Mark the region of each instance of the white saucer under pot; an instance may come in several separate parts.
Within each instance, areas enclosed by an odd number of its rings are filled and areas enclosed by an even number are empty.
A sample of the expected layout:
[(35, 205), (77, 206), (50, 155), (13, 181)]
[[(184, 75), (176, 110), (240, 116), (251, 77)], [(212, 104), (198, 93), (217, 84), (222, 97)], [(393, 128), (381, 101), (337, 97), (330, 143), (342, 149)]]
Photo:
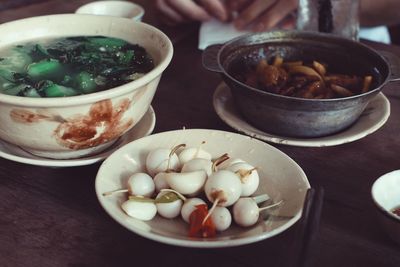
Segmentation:
[(386, 123), (390, 115), (390, 103), (383, 93), (379, 93), (368, 105), (359, 118), (352, 126), (338, 133), (327, 136), (314, 138), (298, 138), (281, 136), (265, 132), (258, 129), (245, 120), (236, 107), (229, 87), (225, 83), (221, 83), (214, 92), (213, 101), (214, 108), (219, 117), (228, 125), (240, 132), (267, 142), (293, 146), (308, 147), (319, 147), (339, 145), (355, 141), (375, 132)]

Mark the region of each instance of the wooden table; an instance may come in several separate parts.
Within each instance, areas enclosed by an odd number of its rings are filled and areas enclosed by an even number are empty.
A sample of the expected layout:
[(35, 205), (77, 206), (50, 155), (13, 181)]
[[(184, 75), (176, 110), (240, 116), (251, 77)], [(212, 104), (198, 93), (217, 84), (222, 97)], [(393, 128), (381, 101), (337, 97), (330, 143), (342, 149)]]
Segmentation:
[[(280, 266), (294, 253), (288, 248), (296, 238), (296, 226), (272, 239), (246, 246), (222, 249), (193, 249), (169, 246), (142, 238), (130, 232), (113, 221), (98, 204), (94, 189), (94, 181), (100, 163), (88, 166), (69, 168), (52, 168), (21, 164), (0, 158), (0, 266), (12, 267), (17, 266), (66, 266), (70, 267), (103, 266), (180, 266)], [(325, 191), (321, 224), (316, 250), (311, 255), (315, 266), (387, 266), (400, 267), (400, 247), (390, 240), (378, 225), (370, 193), (371, 184), (382, 174), (400, 168), (399, 152), (400, 148), (400, 89), (391, 84), (383, 90), (391, 104), (391, 116), (385, 125), (376, 132), (358, 141), (334, 147), (308, 148), (274, 145), (294, 159), (304, 170), (313, 186), (323, 186)], [(201, 51), (197, 50), (197, 27), (185, 26), (177, 29), (164, 28), (174, 42), (175, 54), (171, 64), (164, 74), (152, 104), (157, 116), (156, 132), (182, 128), (203, 128), (235, 131), (223, 123), (213, 110), (212, 101), (213, 92), (220, 81), (220, 77), (204, 70), (201, 64)], [(90, 1), (32, 0), (23, 5), (23, 1), (1, 1), (12, 5), (6, 6), (0, 3), (0, 23), (30, 16), (57, 13), (71, 13), (80, 5)], [(146, 8), (145, 22), (155, 23), (154, 16), (150, 9), (150, 1), (140, 1)], [(376, 48), (390, 51), (400, 56), (400, 47), (369, 43)]]

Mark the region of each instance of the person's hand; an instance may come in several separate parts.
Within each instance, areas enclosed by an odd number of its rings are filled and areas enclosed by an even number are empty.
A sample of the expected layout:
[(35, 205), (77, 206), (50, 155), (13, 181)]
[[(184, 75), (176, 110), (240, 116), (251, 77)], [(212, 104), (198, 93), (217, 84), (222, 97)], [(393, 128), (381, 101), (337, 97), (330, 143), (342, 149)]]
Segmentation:
[(295, 11), (298, 5), (298, 0), (226, 0), (227, 9), (231, 12), (237, 12), (237, 16), (232, 23), (239, 29), (249, 28), (254, 31), (264, 31), (272, 28), (278, 26), (281, 28), (291, 28), (294, 24), (294, 18), (291, 13)]
[(159, 10), (165, 21), (169, 24), (173, 24), (182, 23), (190, 21), (204, 21), (208, 20), (213, 17), (219, 19), (217, 20), (226, 21), (228, 18), (228, 13), (224, 5), (218, 0), (156, 0), (155, 6)]

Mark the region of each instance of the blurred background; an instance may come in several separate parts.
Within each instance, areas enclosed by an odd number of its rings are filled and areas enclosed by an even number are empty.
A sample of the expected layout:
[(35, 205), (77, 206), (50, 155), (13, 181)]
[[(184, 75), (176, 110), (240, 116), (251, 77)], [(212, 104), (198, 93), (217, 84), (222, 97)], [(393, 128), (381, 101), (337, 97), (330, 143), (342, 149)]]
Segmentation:
[[(25, 7), (28, 5), (37, 4), (31, 7), (33, 8), (38, 8), (38, 4), (43, 3), (43, 5), (51, 7), (44, 11), (42, 8), (43, 15), (62, 13), (61, 10), (66, 10), (62, 8), (66, 1), (64, 0), (0, 0), (0, 23), (12, 20), (21, 18), (19, 12), (19, 17), (13, 17), (12, 9), (17, 9), (23, 6)], [(400, 45), (400, 25), (389, 26), (392, 42), (394, 44)], [(146, 9), (152, 8), (152, 0), (149, 1), (141, 0), (130, 1), (135, 2), (141, 5)], [(86, 3), (93, 2), (93, 0), (70, 0), (67, 2), (76, 2), (76, 7), (77, 7)], [(148, 22), (154, 22), (154, 18), (149, 18), (148, 11), (145, 16), (144, 20)], [(28, 10), (25, 17), (30, 17)], [(71, 10), (72, 14), (75, 10)]]

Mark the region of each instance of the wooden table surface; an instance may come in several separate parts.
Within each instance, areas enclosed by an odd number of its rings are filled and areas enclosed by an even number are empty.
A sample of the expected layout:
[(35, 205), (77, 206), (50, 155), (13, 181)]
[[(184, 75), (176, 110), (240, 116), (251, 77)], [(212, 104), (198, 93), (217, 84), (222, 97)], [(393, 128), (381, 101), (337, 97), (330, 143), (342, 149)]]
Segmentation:
[[(292, 256), (290, 245), (296, 238), (296, 226), (277, 236), (265, 241), (240, 247), (220, 249), (194, 249), (169, 246), (142, 238), (119, 225), (99, 206), (94, 189), (94, 181), (100, 163), (88, 166), (68, 168), (52, 168), (26, 165), (0, 158), (0, 266), (53, 266), (83, 267), (95, 266), (169, 266), (282, 266), (286, 259)], [(376, 132), (360, 140), (339, 146), (316, 148), (305, 148), (272, 144), (293, 158), (304, 170), (313, 186), (322, 186), (326, 191), (317, 246), (311, 255), (315, 266), (379, 266), (400, 267), (400, 246), (391, 241), (379, 226), (370, 194), (371, 185), (380, 175), (400, 168), (399, 152), (400, 146), (400, 88), (392, 83), (383, 90), (391, 105), (391, 116), (385, 125)], [(183, 128), (203, 128), (236, 131), (221, 121), (213, 109), (212, 98), (214, 90), (220, 82), (220, 77), (203, 69), (201, 63), (201, 51), (197, 50), (197, 31), (196, 24), (175, 29), (163, 28), (174, 42), (175, 54), (171, 64), (164, 74), (152, 104), (157, 116), (156, 132)], [(59, 13), (71, 13), (80, 5), (89, 1), (82, 0), (70, 1), (60, 1), (29, 0), (25, 1), (0, 1), (0, 23), (31, 16)], [(157, 23), (149, 1), (137, 1), (145, 5), (147, 13), (144, 20), (150, 23)], [(388, 50), (400, 56), (400, 47), (369, 43), (372, 47), (382, 50)]]

